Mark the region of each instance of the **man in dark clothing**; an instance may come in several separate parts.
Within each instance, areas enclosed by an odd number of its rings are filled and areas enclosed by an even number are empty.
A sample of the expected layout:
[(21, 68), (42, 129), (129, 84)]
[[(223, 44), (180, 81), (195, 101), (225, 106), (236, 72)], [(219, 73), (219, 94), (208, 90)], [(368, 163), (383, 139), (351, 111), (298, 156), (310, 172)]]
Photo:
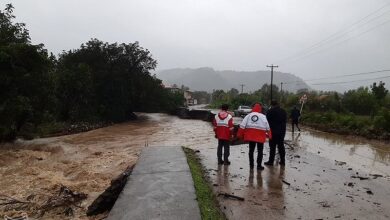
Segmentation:
[(274, 162), (276, 150), (276, 146), (278, 147), (278, 151), (280, 156), (280, 165), (284, 166), (285, 164), (285, 153), (284, 140), (286, 132), (286, 130), (287, 114), (285, 110), (281, 108), (277, 102), (273, 100), (271, 103), (271, 108), (267, 113), (267, 119), (271, 128), (272, 138), (269, 142), (270, 149), (270, 153), (268, 162), (264, 163), (266, 165), (272, 166)]
[(292, 109), (290, 117), (292, 121), (292, 132), (294, 132), (294, 124), (297, 128), (299, 132), (300, 130), (300, 129), (298, 125), (300, 115), (301, 115), (299, 110), (298, 110), (296, 106), (295, 105), (293, 109)]

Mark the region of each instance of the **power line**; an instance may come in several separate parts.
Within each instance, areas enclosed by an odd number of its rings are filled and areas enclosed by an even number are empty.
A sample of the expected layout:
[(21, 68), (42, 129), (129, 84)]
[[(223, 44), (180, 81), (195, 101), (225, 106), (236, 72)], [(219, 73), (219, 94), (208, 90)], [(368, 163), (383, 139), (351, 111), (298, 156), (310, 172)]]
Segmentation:
[(382, 79), (386, 78), (390, 78), (390, 76), (385, 76), (383, 77), (379, 77), (375, 78), (365, 79), (350, 81), (337, 82), (321, 83), (315, 83), (310, 85), (323, 85), (338, 84), (350, 83), (357, 82), (372, 80)]
[[(305, 82), (309, 81), (313, 81), (327, 79), (341, 78), (350, 76), (365, 75), (373, 74), (378, 73), (386, 72), (390, 72), (390, 69), (386, 69), (382, 70), (379, 70), (375, 71), (365, 72), (349, 74), (334, 76), (330, 77), (316, 78), (312, 79), (304, 80)], [(288, 82), (284, 82), (284, 84), (289, 84), (298, 82), (300, 81), (292, 81)]]
[(342, 75), (338, 76), (328, 77), (312, 79), (305, 80), (306, 82), (309, 81), (313, 81), (327, 79), (340, 78), (352, 76), (365, 75), (380, 73), (385, 72), (389, 72), (390, 70), (390, 69), (385, 69), (387, 70), (380, 70), (376, 71), (366, 72), (351, 74)]
[[(389, 5), (390, 5), (390, 3), (387, 3), (378, 9), (372, 12), (366, 16), (354, 23), (348, 27), (341, 30), (335, 33), (320, 41), (297, 53), (279, 61), (279, 62), (283, 62), (292, 58), (296, 57), (296, 56), (311, 50), (311, 49), (321, 45), (321, 44), (325, 43), (335, 37), (341, 34), (341, 36), (346, 34), (345, 33), (343, 33), (352, 28), (356, 25), (378, 12)], [(388, 12), (388, 11), (376, 17), (377, 18)], [(363, 23), (363, 25), (366, 24), (368, 23)]]
[(342, 29), (322, 40), (295, 54), (287, 57), (281, 60), (278, 61), (280, 62), (284, 62), (292, 58), (294, 58), (298, 56), (298, 55), (301, 56), (301, 54), (304, 54), (317, 47), (320, 47), (330, 41), (332, 41), (336, 40), (341, 37), (342, 37), (350, 32), (356, 27), (354, 26), (363, 26), (367, 24), (380, 17), (389, 12), (388, 10), (380, 15), (373, 18), (364, 23), (360, 24), (358, 24), (362, 22), (368, 18), (382, 10), (384, 8), (390, 5), (390, 3), (388, 3), (370, 13), (364, 17), (345, 28)]
[[(305, 58), (314, 54), (316, 54), (325, 50), (333, 48), (347, 41), (352, 39), (357, 38), (373, 30), (390, 22), (390, 19), (373, 27), (359, 34), (346, 39), (335, 44), (327, 48), (322, 49), (312, 53), (307, 54), (301, 57), (296, 58), (295, 61), (297, 61)], [(293, 60), (294, 62), (294, 59)]]
[(361, 24), (356, 27), (350, 28), (348, 28), (344, 30), (338, 34), (332, 35), (333, 37), (328, 38), (325, 40), (320, 42), (305, 50), (301, 52), (295, 56), (294, 57), (290, 57), (290, 59), (296, 59), (296, 57), (305, 56), (312, 51), (313, 51), (320, 48), (332, 43), (332, 42), (336, 42), (349, 34), (368, 24), (386, 14), (390, 12), (390, 10), (388, 10), (380, 15), (373, 18), (364, 23)]

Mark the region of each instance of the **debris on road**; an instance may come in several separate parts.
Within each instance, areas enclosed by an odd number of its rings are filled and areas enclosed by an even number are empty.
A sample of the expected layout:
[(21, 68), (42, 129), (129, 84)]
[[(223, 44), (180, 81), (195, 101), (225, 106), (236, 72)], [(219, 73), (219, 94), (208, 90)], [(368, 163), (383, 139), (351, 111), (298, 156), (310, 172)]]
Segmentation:
[(290, 186), (291, 184), (288, 182), (284, 180), (282, 180), (283, 184), (284, 182), (285, 184)]
[(346, 162), (340, 161), (335, 160), (335, 165), (342, 166), (348, 164)]
[(244, 201), (246, 200), (242, 197), (236, 196), (231, 194), (225, 193), (219, 193), (218, 196), (224, 196), (226, 198), (235, 199), (240, 201)]
[(372, 179), (377, 179), (379, 177), (383, 177), (383, 175), (377, 174), (368, 174), (374, 178)]
[(63, 213), (67, 216), (73, 216), (74, 212), (73, 208), (80, 208), (79, 204), (87, 198), (87, 194), (74, 191), (67, 187), (60, 184), (53, 187), (53, 191), (50, 195), (46, 195), (32, 194), (27, 196), (25, 200), (18, 199), (5, 195), (0, 195), (0, 206), (4, 206), (4, 210), (12, 211), (10, 210), (27, 210), (31, 211), (32, 216), (36, 217), (41, 218), (49, 211), (54, 210), (59, 213)]
[(366, 180), (371, 179), (369, 177), (365, 177), (356, 175), (352, 175), (354, 176), (351, 176), (351, 178), (359, 178), (361, 180)]
[(329, 208), (332, 206), (326, 201), (322, 201), (317, 203), (319, 204), (323, 207), (325, 208)]

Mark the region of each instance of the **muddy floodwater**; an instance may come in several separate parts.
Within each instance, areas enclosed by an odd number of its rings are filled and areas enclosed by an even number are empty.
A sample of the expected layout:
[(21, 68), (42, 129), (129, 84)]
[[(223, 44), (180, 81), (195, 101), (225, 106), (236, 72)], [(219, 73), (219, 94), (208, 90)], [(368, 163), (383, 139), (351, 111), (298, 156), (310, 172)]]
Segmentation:
[[(286, 138), (287, 159), (285, 168), (279, 166), (267, 167), (262, 171), (250, 170), (248, 163), (248, 148), (245, 144), (231, 147), (231, 166), (218, 166), (216, 159), (216, 142), (210, 123), (197, 120), (188, 120), (162, 114), (140, 114), (142, 119), (138, 121), (129, 122), (74, 135), (17, 142), (12, 144), (4, 144), (0, 146), (0, 194), (23, 200), (32, 195), (49, 195), (59, 185), (64, 185), (75, 191), (89, 194), (79, 207), (74, 207), (73, 216), (66, 217), (59, 209), (47, 212), (40, 219), (89, 219), (85, 215), (86, 209), (96, 197), (106, 189), (112, 179), (127, 167), (135, 163), (142, 148), (146, 146), (184, 146), (198, 150), (216, 194), (225, 193), (242, 197), (244, 201), (235, 200), (224, 196), (218, 196), (222, 209), (229, 219), (386, 219), (390, 219), (390, 148), (389, 144), (357, 138), (334, 135), (304, 128), (301, 133), (287, 133)], [(5, 214), (12, 215), (12, 210), (0, 209), (0, 217)], [(35, 209), (23, 210), (30, 216), (37, 216)], [(264, 162), (268, 156), (268, 143), (265, 143)], [(36, 203), (44, 203), (44, 197), (36, 196)]]

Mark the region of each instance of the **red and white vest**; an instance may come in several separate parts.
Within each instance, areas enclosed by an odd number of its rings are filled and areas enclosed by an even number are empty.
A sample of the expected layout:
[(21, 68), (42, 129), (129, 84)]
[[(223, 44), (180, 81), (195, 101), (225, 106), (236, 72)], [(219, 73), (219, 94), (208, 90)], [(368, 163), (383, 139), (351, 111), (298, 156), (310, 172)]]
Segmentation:
[(230, 114), (225, 111), (221, 111), (216, 115), (215, 116), (213, 121), (214, 131), (216, 135), (216, 138), (224, 140), (230, 140), (231, 138), (232, 131), (234, 126), (233, 123), (233, 118)]
[(245, 117), (240, 125), (240, 127), (237, 136), (239, 137), (243, 137), (244, 141), (247, 141), (264, 143), (266, 140), (267, 134), (271, 139), (271, 133), (269, 125), (266, 117), (264, 114), (257, 112), (252, 112)]

